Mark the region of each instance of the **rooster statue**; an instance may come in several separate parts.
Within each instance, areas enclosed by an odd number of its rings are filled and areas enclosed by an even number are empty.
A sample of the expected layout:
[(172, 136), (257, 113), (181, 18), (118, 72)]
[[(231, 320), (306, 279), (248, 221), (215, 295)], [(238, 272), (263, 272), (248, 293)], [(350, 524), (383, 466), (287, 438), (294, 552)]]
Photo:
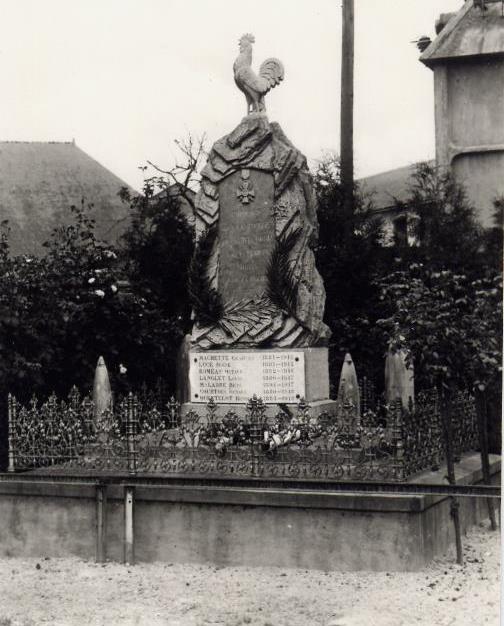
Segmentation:
[(254, 73), (251, 67), (252, 59), (252, 45), (255, 41), (254, 35), (249, 34), (244, 34), (239, 41), (239, 47), (240, 53), (235, 61), (233, 66), (235, 83), (238, 87), (245, 95), (247, 103), (247, 115), (253, 112), (261, 113), (265, 113), (264, 95), (283, 80), (284, 76), (284, 67), (280, 60), (273, 58), (269, 58), (264, 61), (260, 67), (258, 76)]

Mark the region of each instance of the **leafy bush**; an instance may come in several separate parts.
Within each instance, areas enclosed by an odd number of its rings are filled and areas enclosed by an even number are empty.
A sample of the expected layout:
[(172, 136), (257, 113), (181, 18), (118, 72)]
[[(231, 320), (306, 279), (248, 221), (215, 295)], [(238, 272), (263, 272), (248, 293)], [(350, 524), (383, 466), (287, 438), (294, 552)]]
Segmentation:
[[(168, 389), (174, 392), (177, 350), (189, 321), (189, 307), (185, 289), (187, 269), (192, 250), (192, 230), (180, 215), (174, 200), (166, 198), (149, 202), (150, 213), (140, 201), (132, 199), (132, 221), (122, 247), (109, 245), (95, 237), (95, 225), (86, 206), (70, 207), (75, 220), (72, 225), (55, 229), (45, 246), (46, 254), (40, 258), (26, 255), (14, 257), (9, 256), (8, 229), (4, 223), (0, 244), (0, 387), (5, 403), (8, 391), (24, 401), (33, 393), (46, 397), (53, 390), (62, 395), (74, 384), (90, 390), (98, 357), (103, 355), (109, 369), (113, 389), (118, 393), (146, 382), (152, 385), (159, 378), (164, 380)], [(6, 412), (4, 407), (0, 414), (0, 437), (5, 441), (6, 427)]]
[(340, 179), (339, 161), (329, 154), (319, 165), (314, 178), (319, 205), (319, 239), (316, 251), (317, 266), (324, 281), (326, 292), (325, 320), (332, 332), (330, 343), (330, 358), (331, 380), (337, 382), (345, 353), (350, 352), (358, 368), (359, 376), (367, 376), (378, 381), (382, 376), (383, 364), (382, 357), (386, 348), (383, 337), (376, 327), (376, 320), (381, 317), (383, 304), (379, 297), (380, 293), (377, 281), (386, 271), (395, 253), (382, 245), (383, 235), (381, 221), (372, 217), (372, 205), (370, 199), (363, 196), (356, 185), (354, 192), (354, 212), (350, 216), (343, 211), (343, 196)]
[(383, 357), (390, 341), (407, 346), (411, 351), (416, 369), (415, 376), (417, 385), (433, 386), (435, 377), (448, 368), (449, 376), (460, 385), (489, 384), (489, 379), (496, 380), (496, 362), (500, 360), (501, 297), (502, 219), (504, 200), (496, 200), (496, 223), (494, 228), (485, 230), (479, 226), (463, 189), (450, 175), (428, 164), (419, 164), (412, 175), (408, 201), (397, 207), (410, 215), (411, 230), (419, 245), (397, 245), (384, 248), (381, 224), (372, 213), (372, 201), (354, 189), (354, 215), (345, 215), (337, 160), (329, 156), (320, 164), (315, 179), (319, 204), (320, 238), (317, 250), (317, 264), (324, 279), (327, 295), (325, 320), (332, 330), (331, 348), (332, 380), (336, 379), (345, 352), (350, 351), (360, 374), (383, 383)]

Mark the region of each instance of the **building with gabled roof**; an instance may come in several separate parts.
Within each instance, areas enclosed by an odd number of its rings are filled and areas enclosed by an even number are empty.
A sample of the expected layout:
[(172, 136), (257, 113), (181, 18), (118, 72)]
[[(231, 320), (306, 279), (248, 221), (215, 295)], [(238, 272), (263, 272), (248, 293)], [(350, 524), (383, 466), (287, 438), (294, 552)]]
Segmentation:
[[(358, 180), (359, 187), (361, 191), (365, 196), (370, 198), (373, 204), (375, 214), (384, 218), (393, 218), (400, 210), (401, 204), (406, 202), (410, 196), (410, 191), (412, 184), (412, 177), (418, 164), (413, 164), (390, 170), (366, 177)], [(435, 167), (435, 161), (431, 160), (426, 163)]]
[[(443, 170), (451, 170), (457, 180), (465, 186), (469, 199), (475, 207), (477, 218), (483, 226), (493, 226), (494, 200), (504, 194), (504, 0), (467, 0), (459, 12), (442, 14), (436, 23), (437, 36), (423, 52), (419, 59), (434, 72), (434, 96), (436, 160), (428, 162)], [(358, 181), (362, 190), (372, 196), (376, 215), (383, 218), (394, 232), (405, 229), (400, 203), (407, 199), (411, 185), (414, 164), (364, 178)], [(430, 42), (429, 37), (422, 37), (422, 41)]]
[[(400, 242), (413, 242), (412, 229), (409, 225), (411, 216), (407, 215), (404, 205), (410, 198), (413, 181), (413, 175), (418, 164), (409, 165), (362, 178), (357, 181), (362, 194), (371, 201), (373, 209), (373, 217), (382, 220), (384, 231), (384, 245), (390, 245)], [(428, 161), (429, 165), (435, 165), (435, 161)]]
[(489, 227), (492, 223), (494, 198), (504, 195), (504, 3), (500, 0), (468, 0), (458, 13), (442, 15), (436, 26), (437, 36), (421, 55), (420, 60), (434, 72), (436, 159), (438, 167), (450, 168), (457, 180), (465, 185), (469, 198), (476, 208), (479, 221)]
[(91, 214), (96, 220), (96, 230), (97, 236), (111, 242), (116, 241), (129, 223), (129, 207), (120, 200), (118, 193), (123, 186), (129, 188), (127, 184), (88, 155), (72, 142), (32, 142), (4, 141), (0, 144), (0, 221), (8, 220), (10, 230), (11, 254), (44, 254), (42, 243), (47, 240), (55, 227), (70, 223), (71, 217), (69, 207), (82, 203), (93, 206)]

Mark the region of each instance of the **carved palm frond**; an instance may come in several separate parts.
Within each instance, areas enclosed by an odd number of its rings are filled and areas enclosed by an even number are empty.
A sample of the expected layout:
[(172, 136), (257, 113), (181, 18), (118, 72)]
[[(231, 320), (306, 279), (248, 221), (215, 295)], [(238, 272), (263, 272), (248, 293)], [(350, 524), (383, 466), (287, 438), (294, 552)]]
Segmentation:
[(221, 296), (217, 290), (212, 286), (208, 274), (209, 263), (217, 236), (217, 227), (214, 225), (206, 230), (200, 238), (198, 242), (189, 268), (188, 285), (188, 290), (196, 321), (203, 326), (213, 324), (217, 322), (222, 318), (224, 310)]
[(291, 253), (298, 240), (302, 230), (299, 228), (290, 233), (277, 239), (275, 246), (273, 249), (266, 271), (267, 280), (266, 297), (280, 309), (295, 317), (298, 290), (296, 281), (293, 274), (293, 270), (290, 259)]

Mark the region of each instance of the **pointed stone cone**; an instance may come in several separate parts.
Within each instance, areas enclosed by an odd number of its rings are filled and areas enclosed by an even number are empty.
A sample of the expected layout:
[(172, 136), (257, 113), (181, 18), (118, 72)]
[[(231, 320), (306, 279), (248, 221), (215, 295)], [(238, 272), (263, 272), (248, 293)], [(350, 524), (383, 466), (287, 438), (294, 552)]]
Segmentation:
[(406, 364), (406, 350), (400, 350), (393, 352), (389, 346), (386, 358), (385, 365), (385, 394), (387, 403), (390, 404), (394, 402), (400, 397), (403, 407), (408, 408), (410, 400), (414, 403), (414, 375), (413, 364), (408, 368)]
[(93, 388), (93, 401), (95, 409), (95, 420), (99, 420), (105, 410), (112, 408), (112, 395), (108, 372), (105, 362), (102, 356), (100, 356), (96, 367)]
[(351, 403), (355, 407), (357, 416), (360, 416), (360, 394), (356, 371), (351, 355), (348, 352), (345, 356), (341, 372), (338, 390), (338, 401), (342, 402), (346, 401)]

